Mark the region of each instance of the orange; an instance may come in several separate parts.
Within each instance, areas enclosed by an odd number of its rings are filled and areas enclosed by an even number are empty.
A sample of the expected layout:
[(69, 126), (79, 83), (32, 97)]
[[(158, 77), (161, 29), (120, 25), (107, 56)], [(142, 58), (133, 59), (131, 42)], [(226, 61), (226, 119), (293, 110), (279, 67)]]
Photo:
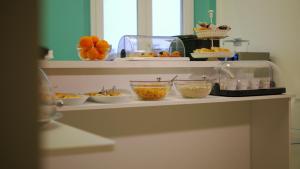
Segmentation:
[(96, 36), (91, 36), (92, 40), (94, 45), (96, 45), (99, 40), (100, 39)]
[(96, 59), (101, 60), (105, 59), (106, 54), (104, 53), (99, 53), (98, 58)]
[(87, 53), (87, 58), (89, 58), (91, 60), (97, 60), (100, 56), (98, 55), (100, 55), (96, 48), (92, 48), (88, 50)]
[(87, 57), (88, 59), (87, 55), (88, 49), (82, 48), (80, 50), (80, 55), (81, 57), (86, 59)]
[(105, 58), (106, 54), (105, 50), (103, 53), (103, 51), (99, 51), (98, 49), (99, 57), (98, 55), (98, 60), (103, 60)]
[(165, 51), (163, 51), (159, 53), (160, 55), (160, 57), (169, 57), (169, 52)]
[(175, 51), (173, 52), (172, 52), (171, 56), (174, 57), (181, 57), (181, 53), (179, 51)]
[(103, 52), (104, 53), (108, 51), (110, 47), (110, 46), (107, 41), (103, 40), (99, 40), (96, 45), (96, 47), (99, 52)]
[(85, 36), (80, 38), (79, 47), (84, 48), (92, 48), (94, 46), (93, 41), (93, 39), (92, 38), (88, 36)]

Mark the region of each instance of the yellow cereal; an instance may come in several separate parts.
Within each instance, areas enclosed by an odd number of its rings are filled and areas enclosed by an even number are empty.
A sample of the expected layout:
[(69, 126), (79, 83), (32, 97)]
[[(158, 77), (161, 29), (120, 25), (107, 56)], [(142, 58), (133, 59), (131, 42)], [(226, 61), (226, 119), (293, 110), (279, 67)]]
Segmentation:
[(134, 87), (134, 90), (139, 97), (143, 100), (159, 100), (163, 98), (167, 95), (168, 89), (167, 87), (163, 86), (158, 87), (154, 86), (153, 87), (145, 86), (140, 86), (138, 87)]

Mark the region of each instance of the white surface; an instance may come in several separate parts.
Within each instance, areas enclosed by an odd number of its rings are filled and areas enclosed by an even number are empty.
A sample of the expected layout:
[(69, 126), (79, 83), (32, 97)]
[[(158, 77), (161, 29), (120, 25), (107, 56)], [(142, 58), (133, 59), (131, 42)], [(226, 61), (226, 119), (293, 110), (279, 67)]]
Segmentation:
[[(117, 145), (113, 151), (105, 152), (82, 154), (73, 154), (66, 156), (48, 156), (45, 165), (47, 169), (80, 169), (84, 168), (95, 169), (103, 168), (108, 169), (135, 169), (139, 168), (152, 169), (164, 169), (168, 168), (177, 169), (189, 168), (194, 169), (200, 168), (227, 169), (288, 169), (288, 157), (287, 153), (289, 149), (288, 139), (289, 99), (273, 99), (269, 100), (236, 102), (198, 105), (161, 107), (149, 107), (134, 109), (126, 109), (96, 110), (85, 112), (81, 111), (65, 112), (66, 115), (65, 120), (94, 133), (104, 134), (117, 141)], [(258, 163), (265, 167), (252, 167), (253, 163)], [(253, 157), (254, 153), (258, 155)], [(252, 144), (254, 140), (256, 144)]]
[(292, 96), (286, 95), (270, 95), (268, 96), (264, 96), (242, 97), (225, 97), (213, 96), (209, 96), (205, 98), (195, 99), (184, 99), (179, 97), (177, 98), (167, 98), (163, 100), (159, 101), (143, 101), (135, 100), (127, 103), (111, 104), (106, 104), (92, 103), (88, 102), (82, 105), (74, 106), (64, 106), (60, 108), (58, 108), (58, 111), (73, 111), (84, 110), (105, 109), (121, 108), (140, 107), (152, 107), (161, 106), (182, 105), (189, 105), (196, 104), (215, 103), (230, 102), (251, 101), (259, 100), (278, 99), (289, 98)]
[[(300, 80), (299, 76), (300, 68), (299, 46), (300, 46), (299, 34), (300, 20), (299, 21), (300, 12), (299, 8), (300, 4), (299, 0), (242, 0), (237, 1), (235, 0), (217, 0), (217, 19), (218, 24), (225, 24), (233, 27), (229, 34), (231, 38), (235, 38), (240, 37), (247, 40), (250, 40), (250, 44), (247, 51), (260, 52), (270, 52), (272, 61), (274, 61), (281, 69), (283, 74), (280, 78), (281, 81), (285, 83), (287, 88), (290, 93), (294, 93), (300, 96)], [(255, 11), (249, 13), (250, 9), (255, 9)], [(240, 48), (245, 52), (246, 48)], [(229, 48), (229, 45), (224, 46)]]
[(42, 145), (41, 146), (42, 150), (48, 151), (50, 152), (55, 151), (72, 150), (70, 149), (87, 148), (92, 147), (94, 148), (114, 145), (114, 141), (103, 137), (92, 134), (87, 132), (67, 125), (57, 122), (52, 122), (43, 128), (41, 134)]
[(125, 58), (116, 58), (115, 61), (190, 61), (190, 58), (186, 57), (129, 57)]
[(41, 62), (41, 67), (44, 68), (95, 68), (100, 69), (107, 68), (105, 69), (114, 68), (116, 69), (121, 68), (189, 68), (208, 67), (215, 67), (217, 66), (222, 62), (218, 61), (178, 61), (174, 62), (164, 61), (129, 61), (131, 62), (123, 61), (49, 61), (47, 62)]
[[(164, 59), (157, 61), (144, 61), (140, 60), (136, 61), (125, 61), (121, 60), (115, 61), (48, 61), (40, 62), (40, 66), (47, 69), (66, 68), (71, 68), (94, 69), (111, 69), (134, 68), (210, 68), (217, 67), (221, 65), (222, 61), (193, 61), (185, 60), (185, 58), (175, 58), (174, 57), (175, 61), (163, 61)], [(236, 67), (247, 67), (256, 68), (272, 66), (268, 62), (256, 61), (241, 61), (237, 62), (233, 61), (232, 64)]]

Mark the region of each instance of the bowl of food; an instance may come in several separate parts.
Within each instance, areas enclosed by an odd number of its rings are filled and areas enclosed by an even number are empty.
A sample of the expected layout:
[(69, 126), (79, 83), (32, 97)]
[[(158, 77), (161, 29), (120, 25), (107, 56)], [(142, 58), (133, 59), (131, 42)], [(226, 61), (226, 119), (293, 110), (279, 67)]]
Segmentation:
[(96, 36), (84, 36), (80, 38), (77, 50), (79, 58), (82, 60), (87, 61), (97, 61), (106, 60), (111, 50), (111, 46), (106, 40), (100, 39)]
[(102, 88), (102, 90), (98, 92), (90, 92), (85, 94), (88, 95), (90, 100), (94, 102), (101, 103), (116, 103), (130, 101), (131, 97), (131, 95), (129, 91), (122, 89), (118, 89), (115, 87), (114, 87), (110, 89), (106, 89)]
[(175, 83), (176, 90), (180, 93), (182, 97), (187, 98), (202, 98), (208, 96), (210, 93), (212, 88), (212, 84), (210, 81), (206, 80), (175, 80), (174, 85)]
[(57, 100), (61, 100), (64, 106), (65, 105), (78, 105), (82, 104), (86, 102), (89, 96), (85, 95), (70, 93), (61, 93), (59, 92), (55, 94), (56, 101)]
[(152, 101), (161, 100), (165, 98), (168, 94), (171, 88), (172, 84), (172, 82), (170, 81), (162, 81), (158, 80), (160, 81), (130, 81), (131, 88), (138, 97), (139, 99), (143, 100)]

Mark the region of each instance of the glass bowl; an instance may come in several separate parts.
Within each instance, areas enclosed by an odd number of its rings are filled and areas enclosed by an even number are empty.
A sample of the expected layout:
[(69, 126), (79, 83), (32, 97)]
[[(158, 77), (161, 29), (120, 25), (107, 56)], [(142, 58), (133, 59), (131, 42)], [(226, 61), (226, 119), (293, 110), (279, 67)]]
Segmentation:
[(212, 88), (212, 84), (210, 81), (206, 80), (175, 80), (174, 82), (176, 89), (181, 95), (182, 97), (187, 98), (202, 98), (208, 96), (210, 93)]
[(171, 88), (172, 84), (170, 81), (130, 81), (130, 84), (132, 89), (138, 97), (139, 99), (143, 100), (147, 100), (151, 101), (160, 100), (164, 99), (168, 94)]
[(87, 61), (97, 61), (106, 60), (108, 57), (111, 50), (111, 48), (108, 49), (105, 53), (101, 53), (94, 47), (89, 49), (81, 48), (77, 48), (78, 58), (79, 56), (80, 60)]

